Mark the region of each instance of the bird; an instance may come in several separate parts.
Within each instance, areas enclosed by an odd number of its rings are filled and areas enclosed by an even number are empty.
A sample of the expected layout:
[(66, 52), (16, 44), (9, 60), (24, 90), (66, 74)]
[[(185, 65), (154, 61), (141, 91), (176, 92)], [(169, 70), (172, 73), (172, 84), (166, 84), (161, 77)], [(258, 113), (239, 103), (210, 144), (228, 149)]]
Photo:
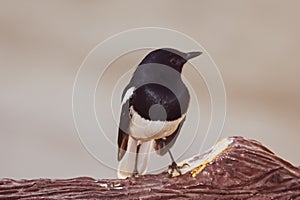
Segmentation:
[(124, 178), (138, 176), (146, 173), (150, 152), (153, 147), (158, 155), (162, 156), (169, 152), (171, 160), (170, 168), (180, 173), (180, 169), (175, 161), (170, 149), (174, 144), (185, 121), (190, 99), (189, 91), (182, 79), (182, 72), (184, 64), (189, 60), (203, 54), (199, 51), (194, 51), (185, 53), (173, 48), (160, 48), (151, 51), (144, 57), (135, 70), (128, 84), (124, 89), (122, 94), (120, 120), (119, 122), (117, 143), (118, 145), (118, 178)]

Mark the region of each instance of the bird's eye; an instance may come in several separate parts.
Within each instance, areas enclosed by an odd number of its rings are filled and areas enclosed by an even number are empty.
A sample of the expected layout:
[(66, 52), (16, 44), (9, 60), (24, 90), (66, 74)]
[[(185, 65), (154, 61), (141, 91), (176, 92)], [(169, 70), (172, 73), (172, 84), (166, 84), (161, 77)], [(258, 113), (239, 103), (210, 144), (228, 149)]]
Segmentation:
[(178, 59), (176, 58), (171, 58), (170, 63), (174, 65), (177, 65), (178, 63)]

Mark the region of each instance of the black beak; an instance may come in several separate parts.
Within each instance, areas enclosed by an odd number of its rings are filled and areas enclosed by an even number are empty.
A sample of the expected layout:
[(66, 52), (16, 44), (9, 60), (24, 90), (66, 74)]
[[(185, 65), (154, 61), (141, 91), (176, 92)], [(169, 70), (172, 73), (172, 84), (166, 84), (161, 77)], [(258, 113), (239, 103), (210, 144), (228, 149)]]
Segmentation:
[(203, 53), (198, 51), (196, 52), (189, 52), (185, 54), (185, 59), (188, 60), (198, 56), (202, 54)]

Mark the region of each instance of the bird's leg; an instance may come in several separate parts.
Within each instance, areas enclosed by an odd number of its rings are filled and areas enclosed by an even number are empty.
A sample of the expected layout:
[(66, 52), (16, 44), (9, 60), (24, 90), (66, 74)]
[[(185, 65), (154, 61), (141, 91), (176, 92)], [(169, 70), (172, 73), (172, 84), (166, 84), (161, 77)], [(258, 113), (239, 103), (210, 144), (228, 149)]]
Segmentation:
[[(182, 175), (181, 170), (179, 170), (183, 168), (187, 165), (188, 166), (190, 166), (186, 163), (181, 166), (178, 166), (174, 159), (174, 158), (169, 148), (168, 152), (170, 156), (172, 161), (171, 165), (169, 165), (169, 174), (172, 176)], [(176, 175), (174, 175), (174, 171), (175, 172), (179, 173)]]
[(132, 177), (133, 176), (137, 176), (139, 174), (138, 171), (137, 167), (138, 159), (138, 155), (141, 144), (138, 144), (137, 147), (135, 161), (135, 165), (133, 173)]
[(175, 161), (173, 156), (169, 148), (168, 151), (168, 152), (170, 156), (172, 162), (170, 166), (169, 164), (169, 169), (171, 170), (170, 172), (171, 176), (175, 170), (180, 176), (181, 174), (181, 172), (176, 162)]

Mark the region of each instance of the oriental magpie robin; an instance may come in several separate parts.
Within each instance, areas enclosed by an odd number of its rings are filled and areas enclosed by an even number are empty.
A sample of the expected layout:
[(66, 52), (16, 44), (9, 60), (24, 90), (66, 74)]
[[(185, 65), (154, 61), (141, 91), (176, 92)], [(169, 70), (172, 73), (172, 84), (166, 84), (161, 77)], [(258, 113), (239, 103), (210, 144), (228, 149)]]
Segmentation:
[(140, 174), (144, 174), (146, 170), (151, 147), (153, 146), (157, 154), (162, 155), (169, 153), (172, 161), (170, 167), (180, 173), (180, 171), (176, 164), (172, 155), (170, 149), (174, 144), (181, 127), (185, 120), (190, 98), (188, 90), (181, 78), (181, 74), (183, 66), (188, 60), (201, 54), (201, 52), (194, 52), (184, 53), (174, 49), (168, 48), (153, 50), (143, 59), (136, 69), (129, 83), (125, 88), (122, 95), (122, 101), (118, 135), (118, 159), (119, 163), (118, 172), (118, 178), (124, 178), (134, 176)]

